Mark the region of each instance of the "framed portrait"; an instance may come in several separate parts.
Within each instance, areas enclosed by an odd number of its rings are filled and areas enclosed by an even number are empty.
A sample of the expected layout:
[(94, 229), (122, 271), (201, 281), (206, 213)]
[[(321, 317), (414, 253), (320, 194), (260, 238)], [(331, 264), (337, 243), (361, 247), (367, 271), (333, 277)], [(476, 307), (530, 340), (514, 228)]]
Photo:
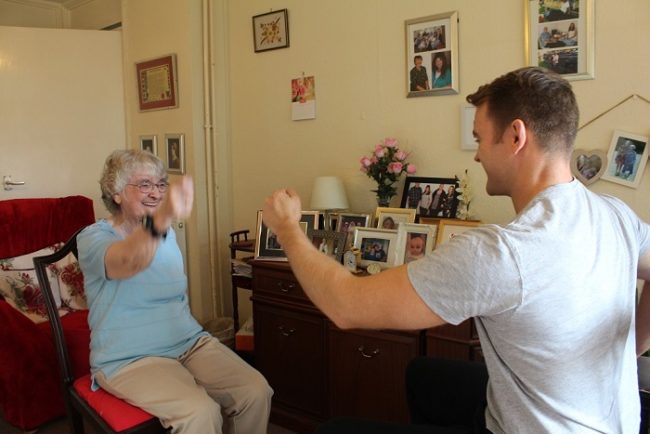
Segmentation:
[(376, 263), (383, 269), (390, 268), (397, 265), (398, 238), (397, 229), (392, 230), (373, 228), (356, 228), (354, 235), (354, 247), (360, 250), (361, 254), (361, 260), (359, 265), (366, 267), (372, 263)]
[(418, 221), (423, 217), (456, 218), (459, 192), (457, 192), (459, 185), (459, 181), (455, 178), (406, 177), (400, 207), (415, 210)]
[(136, 63), (137, 80), (139, 100), (139, 110), (143, 111), (174, 108), (178, 106), (177, 91), (176, 58), (176, 54), (171, 54), (166, 56)]
[(435, 247), (436, 248), (445, 242), (464, 232), (476, 227), (480, 226), (481, 222), (479, 221), (457, 220), (441, 219), (438, 226)]
[[(262, 212), (260, 209), (257, 214), (257, 220), (255, 249), (254, 258), (262, 260), (287, 261), (286, 255), (277, 239), (277, 235), (273, 232), (264, 224)], [(300, 225), (306, 235), (311, 231), (318, 229), (319, 216), (319, 212), (315, 211), (303, 211), (301, 216)]]
[(457, 94), (459, 86), (458, 59), (458, 12), (449, 12), (405, 21), (406, 59), (406, 83), (407, 97), (412, 97)]
[(637, 188), (641, 180), (648, 158), (648, 137), (622, 131), (616, 130), (613, 135), (608, 152), (607, 157), (608, 164), (607, 169), (601, 179), (624, 185), (633, 188)]
[(368, 227), (370, 223), (370, 214), (364, 213), (338, 213), (337, 217), (336, 230), (338, 232), (342, 232), (350, 234), (353, 234), (356, 227)]
[(585, 185), (589, 185), (600, 179), (607, 169), (607, 157), (604, 151), (598, 150), (590, 150), (574, 149), (570, 163), (572, 174)]
[(144, 135), (139, 137), (140, 147), (141, 150), (150, 152), (154, 155), (158, 156), (157, 139), (157, 135)]
[(375, 214), (375, 223), (377, 228), (386, 229), (397, 229), (399, 223), (415, 223), (416, 211), (413, 209), (398, 208), (382, 207), (377, 207)]
[(311, 240), (313, 244), (319, 251), (341, 263), (345, 248), (345, 244), (347, 236), (347, 233), (328, 230), (308, 229), (307, 235)]
[(469, 150), (473, 151), (478, 149), (478, 143), (473, 133), (473, 124), (476, 111), (476, 107), (472, 105), (462, 105), (460, 111), (460, 120), (461, 132), (460, 130), (461, 146), (461, 150)]
[(435, 245), (437, 230), (437, 225), (431, 224), (401, 223), (398, 228), (398, 239), (397, 264), (408, 263), (418, 259), (422, 258), (433, 251)]
[(165, 153), (168, 173), (183, 174), (185, 173), (184, 136), (184, 134), (165, 134)]
[(524, 0), (526, 15), (526, 57), (529, 66), (541, 66), (552, 70), (562, 75), (569, 80), (594, 79), (594, 0)]
[(254, 51), (259, 52), (289, 47), (289, 35), (288, 12), (287, 8), (282, 10), (274, 11), (258, 15), (252, 17), (253, 32), (254, 40)]

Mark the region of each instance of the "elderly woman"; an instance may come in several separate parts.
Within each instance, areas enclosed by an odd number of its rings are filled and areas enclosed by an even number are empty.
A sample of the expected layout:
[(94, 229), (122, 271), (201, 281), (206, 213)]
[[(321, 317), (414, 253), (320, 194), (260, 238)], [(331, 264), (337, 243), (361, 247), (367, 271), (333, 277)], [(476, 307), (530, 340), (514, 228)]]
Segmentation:
[(84, 229), (78, 236), (79, 262), (84, 275), (91, 332), (90, 359), (94, 389), (101, 388), (158, 417), (164, 426), (172, 428), (172, 433), (204, 434), (225, 432), (245, 434), (266, 433), (272, 392), (264, 377), (208, 333), (204, 331), (190, 313), (187, 295), (187, 280), (183, 268), (183, 262), (171, 224), (173, 219), (182, 219), (190, 216), (193, 200), (193, 185), (190, 177), (184, 177), (177, 183), (169, 184), (162, 162), (149, 152), (130, 150), (117, 150), (107, 158), (100, 182), (103, 200), (111, 216)]

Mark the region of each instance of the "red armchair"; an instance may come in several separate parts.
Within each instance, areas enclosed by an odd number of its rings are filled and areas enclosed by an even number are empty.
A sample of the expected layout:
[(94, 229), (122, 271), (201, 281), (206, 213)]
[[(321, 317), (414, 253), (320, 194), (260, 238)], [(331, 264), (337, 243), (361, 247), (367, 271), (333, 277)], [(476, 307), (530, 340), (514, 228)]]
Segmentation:
[[(0, 392), (0, 404), (4, 418), (9, 423), (23, 430), (32, 430), (46, 422), (65, 415), (65, 409), (50, 326), (48, 322), (35, 323), (5, 300), (0, 300)], [(0, 259), (12, 258), (34, 252), (67, 240), (77, 229), (95, 222), (92, 200), (80, 195), (60, 198), (0, 200)], [(89, 346), (90, 334), (87, 322), (87, 310), (77, 310), (62, 317), (63, 328), (70, 350), (75, 376), (89, 371)], [(3, 271), (0, 266), (0, 280)]]

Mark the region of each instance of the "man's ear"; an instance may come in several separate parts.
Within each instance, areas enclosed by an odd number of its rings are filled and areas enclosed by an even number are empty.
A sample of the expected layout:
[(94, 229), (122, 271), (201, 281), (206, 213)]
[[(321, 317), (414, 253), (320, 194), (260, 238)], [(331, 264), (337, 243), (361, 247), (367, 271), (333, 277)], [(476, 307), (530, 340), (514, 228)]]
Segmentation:
[(520, 152), (527, 143), (527, 129), (525, 123), (520, 119), (515, 119), (510, 126), (512, 137), (513, 152), (516, 153)]

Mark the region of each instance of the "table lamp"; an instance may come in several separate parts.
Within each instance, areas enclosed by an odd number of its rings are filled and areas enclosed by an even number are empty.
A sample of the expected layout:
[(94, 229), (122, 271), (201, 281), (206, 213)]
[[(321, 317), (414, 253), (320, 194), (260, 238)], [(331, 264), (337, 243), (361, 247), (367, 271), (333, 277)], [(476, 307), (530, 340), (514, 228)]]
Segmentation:
[(338, 177), (334, 176), (322, 176), (315, 179), (312, 190), (311, 203), (311, 209), (320, 211), (324, 211), (324, 222), (325, 230), (331, 230), (330, 219), (330, 212), (336, 210), (340, 210), (349, 208), (349, 206), (342, 180)]

